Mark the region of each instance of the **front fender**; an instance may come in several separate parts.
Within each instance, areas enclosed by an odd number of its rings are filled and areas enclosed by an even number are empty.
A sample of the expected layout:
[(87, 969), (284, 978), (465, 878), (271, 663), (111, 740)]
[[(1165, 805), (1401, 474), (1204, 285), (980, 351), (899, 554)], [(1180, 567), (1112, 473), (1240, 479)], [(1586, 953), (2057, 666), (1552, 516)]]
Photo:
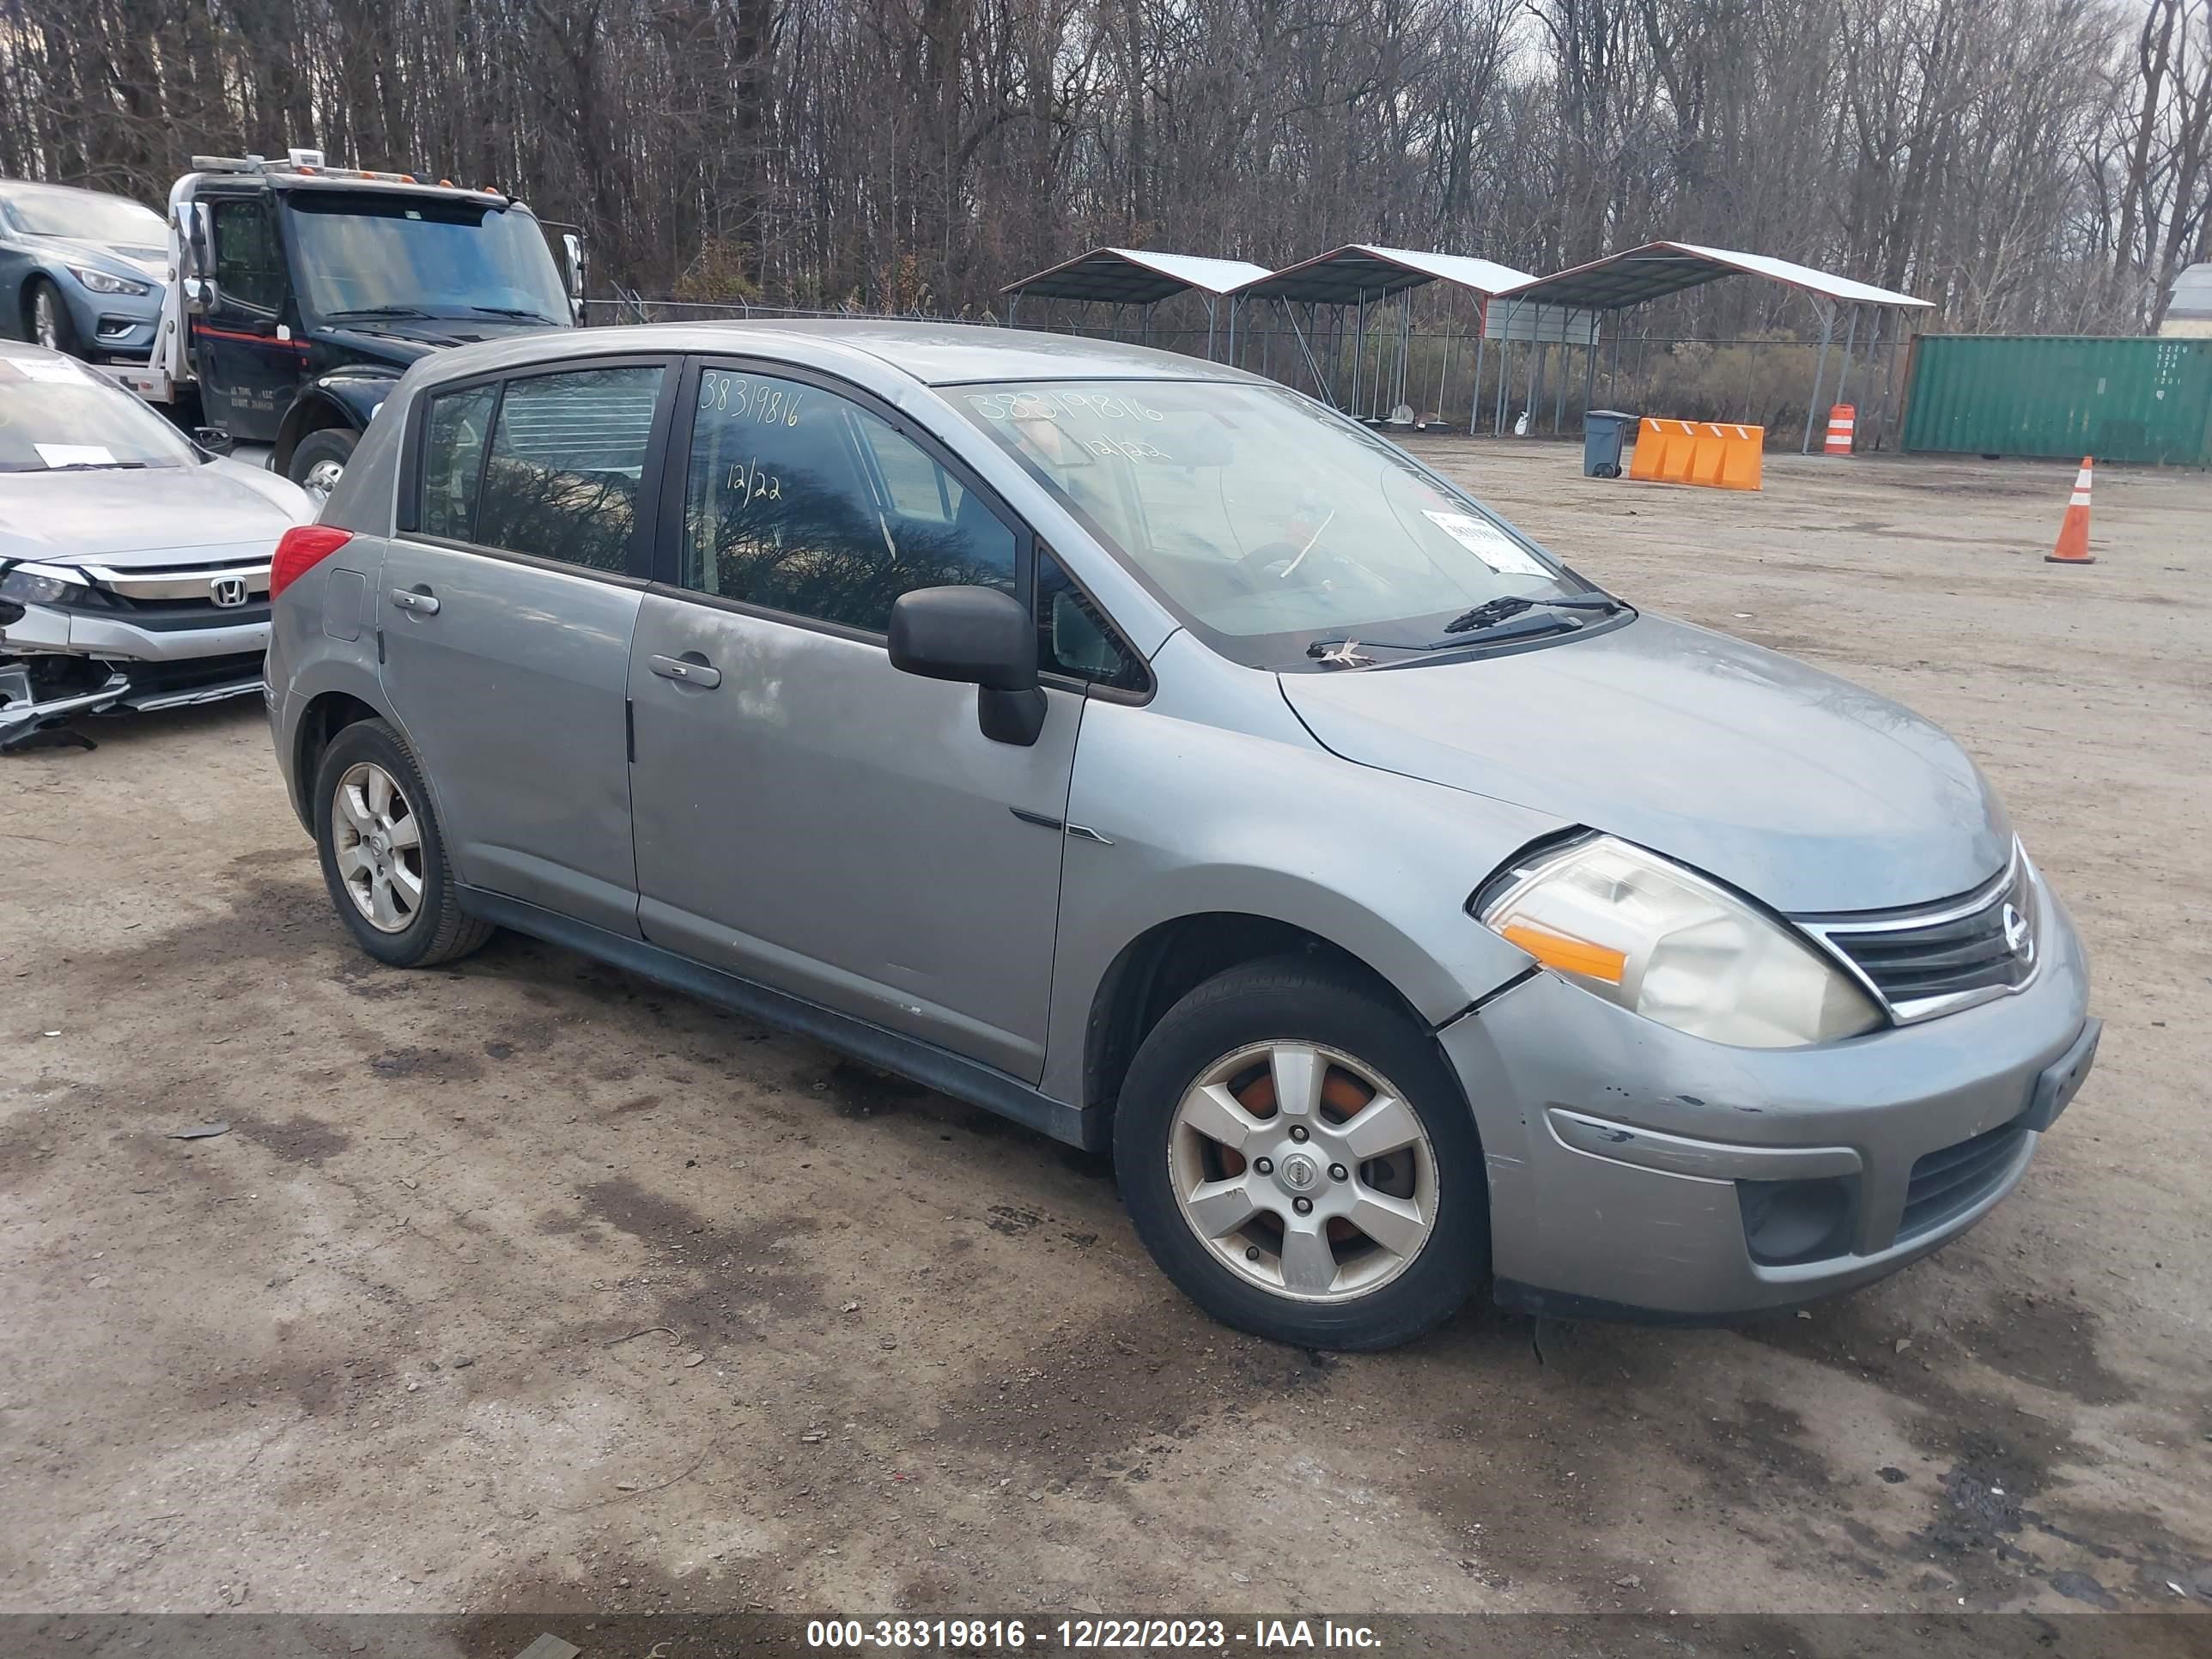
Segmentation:
[(335, 426), (362, 433), (398, 384), (401, 371), (378, 365), (350, 365), (324, 373), (300, 390), (281, 421), (271, 461), (274, 470), (288, 473), (294, 449), (307, 433)]
[(1332, 942), (1375, 970), (1431, 1026), (1440, 1025), (1528, 969), (1529, 958), (1467, 915), (1466, 901), (1490, 872), (1528, 842), (1567, 826), (1546, 814), (1346, 761), (1323, 750), (1296, 721), (1266, 676), (1273, 706), (1247, 701), (1237, 727), (1173, 712), (1169, 689), (1197, 672), (1223, 687), (1188, 634), (1177, 634), (1153, 662), (1163, 691), (1150, 708), (1093, 699), (1085, 710), (1066, 818), (1072, 832), (1066, 841), (1044, 1090), (1058, 1100), (1081, 1100), (1088, 1030), (1097, 993), (1126, 945), (1162, 923), (1202, 913), (1236, 913), (1280, 921)]

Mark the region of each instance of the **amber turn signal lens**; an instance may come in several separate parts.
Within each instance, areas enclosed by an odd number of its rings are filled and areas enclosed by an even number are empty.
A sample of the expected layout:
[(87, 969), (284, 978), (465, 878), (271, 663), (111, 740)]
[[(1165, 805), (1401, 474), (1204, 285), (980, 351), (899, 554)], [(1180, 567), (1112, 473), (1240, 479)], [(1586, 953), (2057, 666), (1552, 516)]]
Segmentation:
[(1627, 960), (1624, 952), (1570, 939), (1518, 921), (1504, 927), (1501, 936), (1534, 956), (1547, 967), (1616, 985), (1620, 984)]

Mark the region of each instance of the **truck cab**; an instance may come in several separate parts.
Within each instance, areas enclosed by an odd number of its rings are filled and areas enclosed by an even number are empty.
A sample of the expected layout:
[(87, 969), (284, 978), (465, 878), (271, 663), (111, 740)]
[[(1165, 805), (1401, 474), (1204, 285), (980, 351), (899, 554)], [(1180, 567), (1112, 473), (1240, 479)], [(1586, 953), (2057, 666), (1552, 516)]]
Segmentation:
[(270, 447), (270, 465), (319, 497), (328, 494), (377, 408), (409, 365), (431, 350), (539, 328), (574, 326), (581, 313), (583, 256), (577, 236), (563, 236), (568, 267), (564, 279), (543, 225), (523, 203), (499, 191), (465, 189), (406, 174), (327, 167), (319, 152), (294, 149), (284, 161), (200, 157), (169, 194), (170, 276), (151, 363), (119, 376), (152, 402), (181, 404), (197, 390), (199, 423), (235, 442)]

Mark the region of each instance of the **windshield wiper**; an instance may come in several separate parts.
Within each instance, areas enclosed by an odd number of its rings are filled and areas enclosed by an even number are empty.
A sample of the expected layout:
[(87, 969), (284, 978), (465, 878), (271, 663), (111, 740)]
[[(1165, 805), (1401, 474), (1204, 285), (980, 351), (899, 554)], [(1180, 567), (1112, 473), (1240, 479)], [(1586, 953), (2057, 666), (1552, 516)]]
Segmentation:
[(403, 305), (380, 305), (333, 310), (323, 313), (331, 319), (373, 317), (384, 317), (428, 319), (431, 314), (416, 307)]
[(1340, 639), (1316, 640), (1307, 646), (1304, 654), (1333, 667), (1362, 667), (1373, 664), (1369, 653), (1379, 649), (1423, 655), (1470, 650), (1512, 640), (1579, 629), (1584, 623), (1574, 616), (1524, 615), (1537, 606), (1560, 606), (1568, 610), (1613, 611), (1628, 609), (1624, 602), (1593, 595), (1559, 600), (1526, 601), (1516, 596), (1490, 604), (1511, 607), (1503, 611), (1492, 611), (1475, 623), (1462, 628), (1461, 636), (1419, 644)]
[(1487, 629), (1538, 606), (1573, 611), (1589, 611), (1608, 614), (1626, 608), (1624, 602), (1607, 595), (1595, 593), (1551, 598), (1533, 598), (1514, 595), (1503, 596), (1470, 609), (1446, 624), (1443, 632), (1454, 634)]
[(560, 325), (558, 319), (532, 309), (479, 305), (471, 305), (466, 308), (475, 313), (537, 321), (556, 326)]
[(75, 472), (92, 471), (125, 470), (151, 470), (155, 464), (143, 460), (125, 460), (99, 463), (70, 463), (44, 469), (54, 472)]

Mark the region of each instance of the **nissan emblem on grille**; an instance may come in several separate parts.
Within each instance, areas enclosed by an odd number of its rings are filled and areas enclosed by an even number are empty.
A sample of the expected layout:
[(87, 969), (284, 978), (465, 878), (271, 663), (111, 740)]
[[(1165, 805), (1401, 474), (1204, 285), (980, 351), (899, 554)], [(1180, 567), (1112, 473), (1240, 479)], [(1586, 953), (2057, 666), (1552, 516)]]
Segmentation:
[(219, 576), (210, 580), (210, 588), (214, 605), (222, 608), (235, 608), (245, 605), (249, 596), (248, 586), (244, 578), (237, 576)]
[(2015, 904), (2008, 902), (2002, 908), (2002, 918), (2004, 939), (2008, 948), (2014, 956), (2025, 961), (2033, 960), (2033, 941), (2027, 921)]

